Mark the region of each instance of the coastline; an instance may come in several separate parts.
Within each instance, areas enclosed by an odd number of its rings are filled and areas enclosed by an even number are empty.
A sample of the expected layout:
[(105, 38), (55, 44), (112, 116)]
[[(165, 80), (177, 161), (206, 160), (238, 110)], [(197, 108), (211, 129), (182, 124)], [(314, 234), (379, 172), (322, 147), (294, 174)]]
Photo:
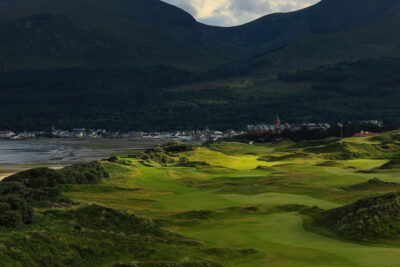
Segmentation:
[[(145, 138), (123, 139), (101, 139), (79, 138), (34, 138), (36, 139), (16, 140), (0, 140), (0, 181), (9, 176), (15, 173), (37, 167), (61, 168), (74, 163), (83, 163), (107, 158), (116, 153), (142, 151), (157, 145), (164, 144), (173, 140), (167, 139), (151, 139)], [(47, 148), (57, 150), (58, 155), (47, 155)], [(1, 145), (7, 145), (7, 149), (2, 149)], [(199, 142), (189, 142), (195, 144), (202, 144)], [(9, 153), (13, 153), (11, 158)]]

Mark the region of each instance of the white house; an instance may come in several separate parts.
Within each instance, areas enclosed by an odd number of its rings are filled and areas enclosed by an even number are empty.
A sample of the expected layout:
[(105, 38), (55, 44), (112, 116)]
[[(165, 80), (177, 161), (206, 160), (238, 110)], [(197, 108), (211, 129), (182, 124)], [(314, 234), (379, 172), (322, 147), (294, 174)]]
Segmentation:
[(0, 138), (13, 138), (11, 137), (15, 136), (15, 133), (11, 131), (0, 131)]

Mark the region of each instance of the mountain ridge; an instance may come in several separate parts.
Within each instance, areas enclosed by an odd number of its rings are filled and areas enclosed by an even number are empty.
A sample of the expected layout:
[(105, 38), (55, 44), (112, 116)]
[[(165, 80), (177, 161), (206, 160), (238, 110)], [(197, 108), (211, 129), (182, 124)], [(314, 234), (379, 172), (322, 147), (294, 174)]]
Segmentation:
[[(387, 12), (400, 5), (395, 0), (373, 1), (364, 1), (324, 0), (310, 7), (295, 12), (271, 14), (246, 24), (233, 27), (224, 27), (210, 26), (199, 23), (188, 13), (176, 7), (158, 0), (122, 0), (114, 1), (102, 0), (98, 1), (88, 0), (79, 1), (75, 0), (29, 0), (9, 1), (3, 0), (0, 4), (0, 49), (0, 59), (4, 68), (10, 69), (27, 68), (82, 67), (127, 67), (145, 65), (164, 64), (195, 71), (209, 69), (222, 64), (260, 54), (316, 36), (313, 42), (318, 43), (319, 35), (340, 34), (362, 28), (369, 24), (385, 19)], [(362, 7), (359, 11), (354, 11), (355, 6)], [(302, 43), (303, 46), (312, 44)]]

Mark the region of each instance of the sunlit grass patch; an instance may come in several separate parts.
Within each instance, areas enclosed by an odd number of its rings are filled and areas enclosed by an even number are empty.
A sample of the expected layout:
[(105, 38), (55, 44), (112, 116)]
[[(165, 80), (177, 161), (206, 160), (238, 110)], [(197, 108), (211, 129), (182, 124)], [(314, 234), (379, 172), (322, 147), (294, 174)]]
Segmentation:
[(355, 168), (361, 170), (370, 170), (381, 166), (388, 162), (388, 160), (365, 159), (364, 159), (356, 159), (352, 160), (343, 160), (337, 161), (350, 168)]
[(192, 152), (185, 153), (185, 155), (190, 161), (194, 161), (205, 162), (213, 166), (220, 166), (224, 167), (238, 170), (253, 169), (259, 166), (270, 166), (274, 164), (260, 161), (258, 156), (248, 155), (228, 155), (224, 153), (210, 150), (205, 148), (198, 148)]
[(252, 145), (244, 143), (228, 142), (219, 142), (217, 143), (208, 145), (207, 147), (208, 149), (224, 153), (228, 155), (264, 155), (272, 152), (276, 149), (274, 147), (268, 144), (252, 144)]

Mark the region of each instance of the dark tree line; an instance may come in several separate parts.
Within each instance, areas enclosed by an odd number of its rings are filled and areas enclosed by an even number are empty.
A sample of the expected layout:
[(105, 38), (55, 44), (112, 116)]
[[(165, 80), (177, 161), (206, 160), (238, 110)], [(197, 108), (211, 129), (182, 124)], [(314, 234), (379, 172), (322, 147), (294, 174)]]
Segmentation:
[(342, 62), (335, 64), (326, 65), (313, 69), (301, 69), (286, 71), (279, 74), (279, 79), (288, 82), (304, 82), (309, 81), (313, 82), (312, 90), (328, 91), (351, 96), (362, 96), (367, 94), (371, 96), (388, 96), (398, 93), (398, 89), (400, 85), (400, 78), (399, 74), (400, 68), (400, 58), (387, 58), (385, 59), (370, 59), (353, 62)]
[[(273, 114), (279, 113), (285, 117), (285, 121), (291, 123), (322, 121), (333, 123), (338, 121), (372, 119), (382, 119), (395, 125), (399, 125), (398, 111), (400, 113), (399, 74), (400, 59), (386, 59), (343, 63), (325, 66), (311, 70), (296, 70), (279, 74), (282, 82), (312, 81), (308, 91), (294, 91), (271, 97), (268, 89), (248, 92), (244, 90), (225, 87), (196, 90), (186, 90), (184, 86), (194, 83), (244, 75), (244, 77), (259, 67), (269, 67), (269, 62), (238, 62), (230, 66), (224, 66), (209, 72), (197, 74), (167, 66), (159, 66), (122, 69), (59, 69), (43, 71), (27, 70), (8, 72), (0, 72), (0, 130), (48, 130), (53, 123), (56, 127), (67, 129), (76, 127), (97, 128), (105, 128), (109, 130), (169, 130), (198, 129), (208, 127), (220, 129), (244, 129), (246, 124), (273, 120)], [(184, 90), (170, 90), (169, 87), (182, 86)]]

